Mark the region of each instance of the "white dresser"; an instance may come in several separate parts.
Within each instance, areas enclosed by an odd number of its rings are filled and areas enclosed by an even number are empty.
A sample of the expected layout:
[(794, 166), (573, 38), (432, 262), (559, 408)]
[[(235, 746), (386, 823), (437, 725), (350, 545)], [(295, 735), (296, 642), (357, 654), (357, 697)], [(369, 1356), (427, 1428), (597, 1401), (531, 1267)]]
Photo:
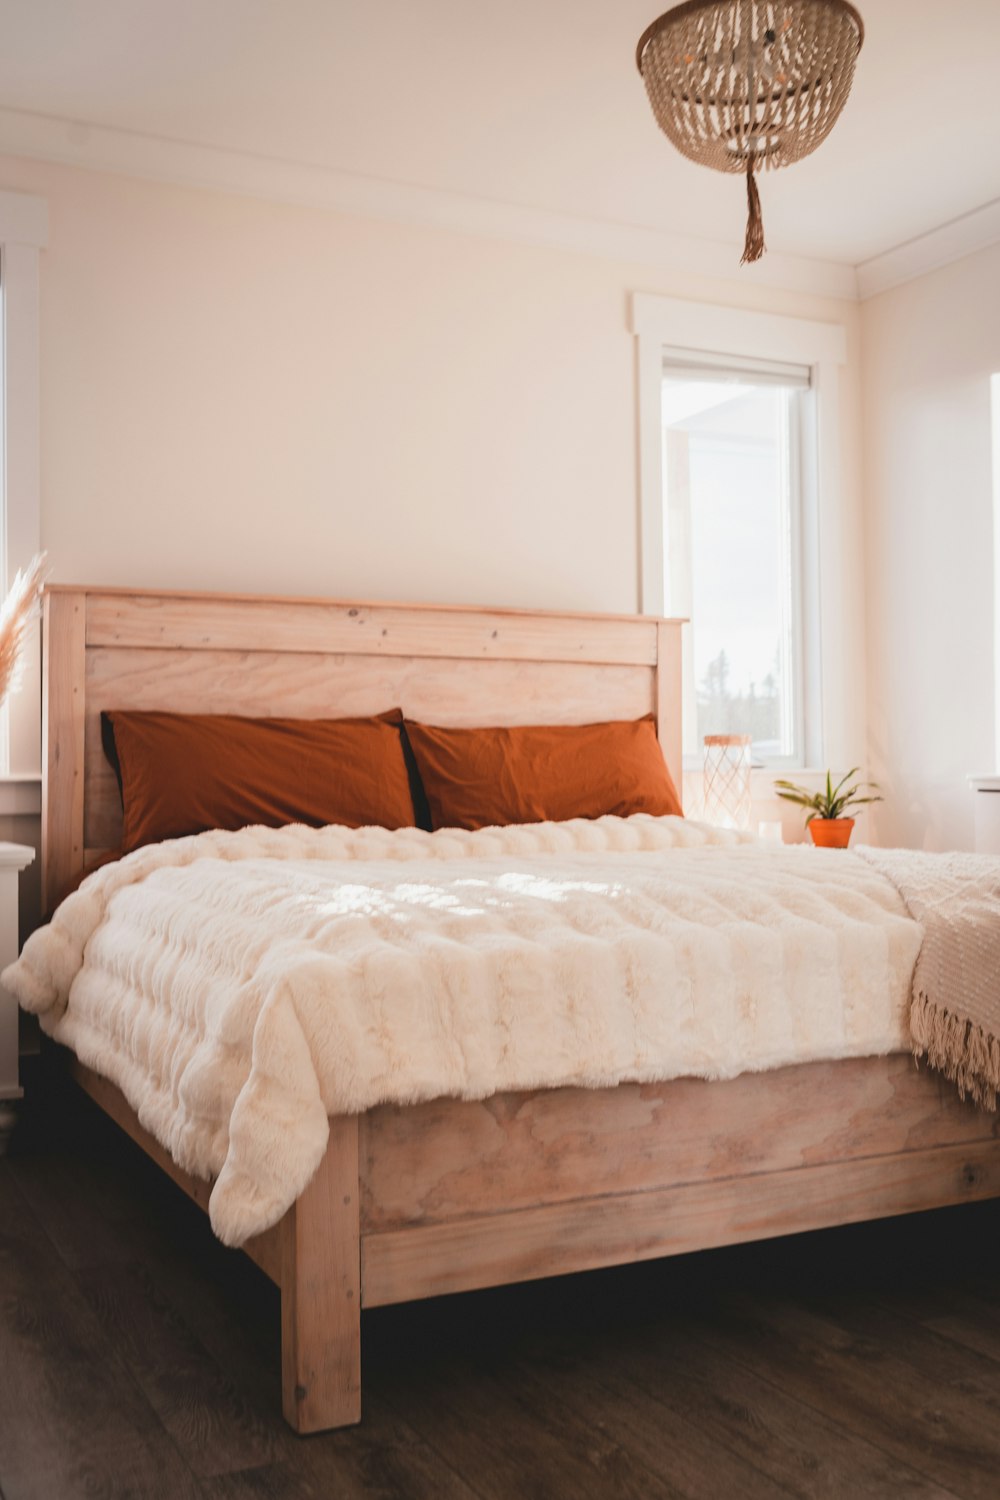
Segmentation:
[(1000, 776), (993, 774), (970, 775), (967, 779), (975, 794), (975, 848), (977, 852), (995, 854), (1000, 853)]
[[(22, 1094), (19, 1082), (18, 1053), (18, 1012), (16, 1000), (0, 985), (0, 1154), (4, 1153), (16, 1119), (15, 1104)], [(16, 958), (19, 950), (18, 916), (19, 898), (18, 883), (21, 870), (32, 864), (36, 852), (29, 846), (0, 842), (0, 970)]]

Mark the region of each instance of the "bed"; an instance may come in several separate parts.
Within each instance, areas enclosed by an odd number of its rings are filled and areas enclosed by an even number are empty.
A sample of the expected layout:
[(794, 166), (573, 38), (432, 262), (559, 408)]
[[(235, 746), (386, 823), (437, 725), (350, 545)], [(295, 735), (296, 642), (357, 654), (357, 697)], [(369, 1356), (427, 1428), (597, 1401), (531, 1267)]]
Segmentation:
[[(355, 1423), (361, 1415), (361, 1310), (371, 1307), (951, 1204), (1000, 1194), (997, 1118), (962, 1102), (951, 1084), (898, 1053), (780, 1067), (711, 1083), (695, 1079), (502, 1093), (480, 1100), (441, 1098), (334, 1117), (319, 1171), (278, 1223), (242, 1247), (281, 1291), (283, 1411), (290, 1424), (303, 1433)], [(407, 714), (441, 725), (568, 723), (654, 715), (666, 762), (679, 770), (680, 621), (654, 619), (55, 587), (44, 598), (44, 726), (43, 883), (49, 902), (92, 860), (118, 845), (121, 814), (115, 779), (102, 751), (99, 716), (103, 707), (301, 716), (374, 714), (395, 703)], [(112, 1083), (70, 1058), (76, 1081), (203, 1208), (212, 1186), (178, 1167)]]

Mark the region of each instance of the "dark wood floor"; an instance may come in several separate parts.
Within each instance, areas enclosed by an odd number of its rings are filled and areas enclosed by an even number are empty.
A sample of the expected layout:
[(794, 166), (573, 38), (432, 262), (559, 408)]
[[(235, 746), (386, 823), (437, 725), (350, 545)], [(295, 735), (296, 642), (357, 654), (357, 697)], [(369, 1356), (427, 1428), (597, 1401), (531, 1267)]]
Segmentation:
[(277, 1292), (249, 1263), (213, 1240), (202, 1215), (80, 1096), (61, 1100), (42, 1084), (0, 1172), (0, 1490), (4, 1500), (73, 1500), (76, 1496), (180, 1500), (354, 1500), (548, 1500), (552, 1497), (837, 1497), (998, 1497), (1000, 1493), (1000, 1202), (363, 1315), (365, 1420), (359, 1429), (302, 1440), (286, 1429), (279, 1415)]

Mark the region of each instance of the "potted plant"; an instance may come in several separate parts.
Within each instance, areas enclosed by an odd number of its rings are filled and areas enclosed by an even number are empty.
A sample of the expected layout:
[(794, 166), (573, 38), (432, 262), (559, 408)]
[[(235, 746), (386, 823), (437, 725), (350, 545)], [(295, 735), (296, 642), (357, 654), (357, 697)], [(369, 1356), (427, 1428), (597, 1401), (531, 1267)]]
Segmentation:
[[(825, 789), (815, 793), (786, 780), (776, 780), (775, 787), (779, 797), (809, 809), (806, 823), (814, 844), (823, 847), (847, 848), (855, 822), (854, 816), (844, 816), (850, 808), (883, 800), (876, 784), (862, 781), (850, 784), (860, 768), (855, 766), (833, 787), (831, 773), (827, 772)], [(865, 788), (870, 789), (875, 795), (860, 795)]]

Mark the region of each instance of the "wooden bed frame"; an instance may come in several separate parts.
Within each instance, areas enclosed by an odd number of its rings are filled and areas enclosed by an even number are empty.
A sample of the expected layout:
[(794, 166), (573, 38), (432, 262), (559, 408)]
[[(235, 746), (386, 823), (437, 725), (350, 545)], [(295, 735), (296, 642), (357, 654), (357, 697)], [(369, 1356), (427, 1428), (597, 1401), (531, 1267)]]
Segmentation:
[[(329, 1147), (318, 1175), (277, 1226), (244, 1248), (281, 1290), (283, 1411), (299, 1433), (344, 1425), (360, 1420), (360, 1312), (370, 1307), (1000, 1195), (1000, 1125), (958, 1099), (955, 1089), (899, 1055), (792, 1067), (715, 1083), (688, 1079), (602, 1090), (567, 1089), (374, 1109), (359, 1117), (331, 1119)], [(117, 786), (100, 748), (99, 714), (102, 707), (327, 716), (373, 713), (397, 705), (413, 717), (450, 725), (580, 722), (655, 713), (663, 751), (680, 788), (680, 622), (671, 620), (53, 587), (44, 598), (44, 723), (43, 884), (48, 904), (92, 857), (117, 846), (121, 817)], [(119, 1090), (74, 1060), (71, 1065), (81, 1086), (204, 1208), (211, 1186), (183, 1173), (143, 1128)]]

